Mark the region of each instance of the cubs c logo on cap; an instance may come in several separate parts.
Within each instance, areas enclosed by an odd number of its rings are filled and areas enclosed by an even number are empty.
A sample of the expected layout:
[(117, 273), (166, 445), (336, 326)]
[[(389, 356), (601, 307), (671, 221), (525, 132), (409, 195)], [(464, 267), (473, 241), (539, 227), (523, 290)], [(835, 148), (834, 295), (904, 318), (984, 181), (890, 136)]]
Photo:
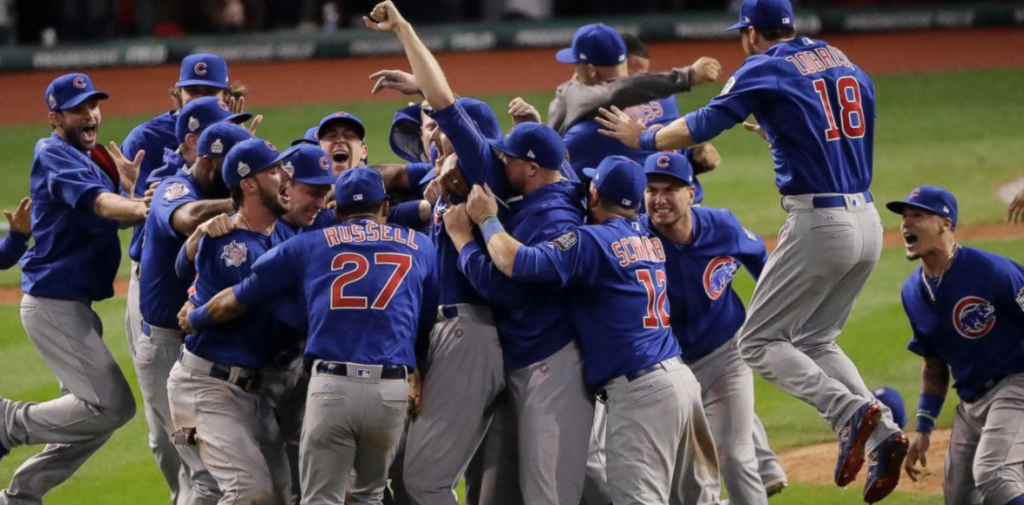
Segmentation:
[(920, 195), (921, 189), (922, 188), (918, 187), (910, 191), (907, 198), (909, 200), (915, 198)]
[(326, 171), (326, 170), (330, 170), (331, 166), (327, 158), (323, 156), (319, 158), (319, 164), (322, 169)]
[(334, 116), (339, 118), (342, 117), (346, 117), (349, 115), (345, 112), (336, 112)]
[(670, 158), (664, 155), (659, 157), (656, 161), (657, 166), (661, 168), (668, 168), (670, 164)]
[(962, 299), (955, 305), (953, 313), (953, 323), (959, 334), (968, 339), (975, 339), (983, 337), (990, 332), (996, 321), (995, 309), (991, 302), (977, 296), (969, 296)]
[(267, 148), (273, 151), (277, 151), (277, 149), (275, 145), (268, 140), (265, 140), (265, 144)]
[(737, 261), (730, 256), (718, 256), (710, 261), (705, 270), (703, 277), (703, 282), (706, 294), (712, 300), (717, 300), (723, 295), (731, 283), (738, 269)]
[(79, 76), (80, 77), (75, 77), (72, 82), (74, 87), (81, 89), (83, 89), (87, 87), (86, 81), (83, 77)]
[(219, 100), (218, 105), (221, 109), (225, 111), (229, 111), (229, 108), (227, 104), (223, 101), (220, 101)]
[(208, 71), (207, 68), (207, 63), (200, 61), (194, 67), (194, 71), (196, 75), (206, 75)]

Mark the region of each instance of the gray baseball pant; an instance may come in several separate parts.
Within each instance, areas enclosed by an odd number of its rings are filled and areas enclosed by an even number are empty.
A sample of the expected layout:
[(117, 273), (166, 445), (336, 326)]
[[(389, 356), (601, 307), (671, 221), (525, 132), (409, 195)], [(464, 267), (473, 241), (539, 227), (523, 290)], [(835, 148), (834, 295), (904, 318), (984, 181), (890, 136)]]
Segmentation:
[(162, 452), (165, 448), (154, 446), (153, 428), (162, 433), (162, 439), (171, 444), (170, 448), (183, 476), (181, 484), (176, 496), (178, 505), (196, 505), (215, 504), (219, 501), (221, 494), (216, 482), (205, 466), (195, 446), (174, 447), (170, 437), (175, 430), (172, 420), (167, 384), (170, 373), (177, 360), (184, 336), (180, 329), (163, 328), (149, 325), (136, 342), (133, 359), (148, 421), (154, 422), (150, 426), (150, 447), (161, 464), (170, 457)]
[(789, 482), (787, 476), (778, 457), (770, 447), (767, 434), (762, 422), (759, 417), (755, 412), (753, 419), (754, 423), (754, 430), (753, 435), (755, 451), (758, 464), (758, 472), (762, 482), (766, 488), (776, 484)]
[(36, 297), (25, 293), (21, 305), (21, 318), (26, 332), (44, 360), (58, 378), (62, 397), (41, 403), (19, 402), (0, 398), (0, 444), (9, 449), (25, 445), (47, 444), (43, 451), (29, 459), (14, 472), (10, 486), (0, 494), (0, 505), (41, 504), (45, 494), (68, 478), (111, 437), (114, 431), (128, 422), (135, 415), (135, 401), (129, 386), (113, 357), (102, 341), (102, 322), (87, 300), (64, 300)]
[(689, 365), (701, 388), (702, 402), (715, 442), (721, 474), (731, 503), (747, 505), (766, 505), (768, 501), (765, 487), (759, 475), (754, 443), (754, 389), (752, 372), (743, 362), (736, 348), (735, 340), (731, 340), (714, 351)]
[[(421, 409), (418, 419), (410, 424), (406, 448), (404, 475), (406, 488), (413, 502), (419, 505), (457, 505), (455, 490), (471, 459), (487, 433), (506, 387), (505, 375), (500, 345), (489, 307), (474, 305), (460, 304), (443, 309), (430, 335), (429, 368), (424, 377)], [(498, 440), (490, 456), (485, 457), (484, 472), (501, 481), (518, 482), (517, 464), (504, 454), (504, 448), (511, 445)], [(521, 503), (517, 485), (508, 486), (510, 492), (490, 492), (486, 474), (480, 500), (485, 504)], [(457, 312), (457, 317), (445, 318), (444, 312)]]
[(525, 503), (522, 497), (518, 473), (518, 430), (515, 409), (510, 395), (507, 390), (497, 398), (493, 408), (492, 419), (485, 436), (475, 452), (464, 474), (465, 494), (465, 505), (486, 505), (494, 503), (502, 503), (510, 505)]
[(715, 443), (701, 403), (701, 388), (693, 374), (678, 358), (671, 358), (660, 363), (661, 368), (631, 381), (622, 376), (613, 379), (605, 386), (607, 415), (607, 472), (612, 501), (616, 505), (691, 505), (718, 504), (720, 485)]
[[(162, 424), (160, 415), (149, 403), (147, 396), (158, 395), (166, 397), (166, 379), (174, 360), (166, 364), (166, 369), (162, 381), (151, 382), (143, 379), (144, 371), (140, 371), (139, 366), (135, 359), (138, 342), (143, 338), (142, 326), (143, 322), (140, 307), (139, 263), (132, 260), (126, 304), (125, 323), (125, 332), (130, 354), (136, 369), (139, 385), (143, 398), (143, 411), (148, 427), (148, 445), (155, 458), (158, 467), (170, 491), (171, 503), (182, 505), (188, 504), (188, 498), (180, 491), (190, 489), (191, 485), (187, 470), (182, 467), (181, 460), (166, 430), (167, 425)], [(159, 390), (150, 394), (146, 389), (151, 387)], [(174, 350), (175, 359), (180, 341)]]
[[(739, 350), (744, 361), (764, 378), (791, 395), (813, 406), (837, 433), (859, 408), (875, 400), (855, 366), (835, 343), (857, 298), (880, 256), (882, 245), (882, 225), (874, 203), (866, 203), (864, 195), (844, 195), (845, 207), (815, 209), (812, 202), (815, 194), (783, 197), (783, 206), (789, 213), (779, 236), (778, 245), (771, 255), (755, 287), (746, 322), (739, 332)], [(867, 442), (868, 453), (887, 437), (900, 431), (887, 408), (878, 402), (883, 414), (883, 420)]]
[(294, 503), (299, 503), (301, 496), (301, 482), (299, 472), (299, 450), (303, 420), (305, 415), (306, 397), (311, 375), (305, 370), (303, 357), (300, 353), (286, 365), (270, 367), (264, 371), (261, 389), (272, 407), (284, 444), (291, 475), (291, 493)]
[(943, 487), (946, 505), (1003, 505), (1024, 494), (1024, 389), (1024, 374), (1014, 374), (1000, 381), (984, 397), (971, 403), (961, 402), (957, 407), (948, 450), (945, 459), (945, 473)]
[(583, 379), (583, 359), (577, 343), (573, 341), (542, 362), (508, 372), (508, 384), (517, 414), (518, 428), (518, 448), (520, 484), (525, 502), (531, 504), (577, 504), (582, 499), (591, 431), (585, 428), (593, 426), (594, 398), (588, 392)]
[(607, 412), (604, 402), (596, 402), (594, 412), (594, 419), (588, 453), (583, 491), (583, 498), (581, 502), (584, 505), (608, 505), (612, 503), (611, 494), (608, 484), (606, 451), (607, 435)]
[[(355, 473), (348, 495), (352, 503), (381, 505), (390, 465), (398, 448), (407, 415), (409, 386), (405, 379), (381, 379), (382, 366), (348, 363), (346, 377), (318, 373), (314, 367), (311, 377), (300, 449), (303, 505), (330, 505), (346, 503), (346, 492), (353, 469)], [(358, 377), (357, 369), (369, 370), (369, 377)]]
[[(289, 503), (291, 486), (287, 458), (276, 421), (269, 403), (259, 389), (247, 391), (238, 385), (209, 376), (213, 363), (186, 351), (183, 347), (179, 362), (172, 368), (167, 386), (173, 424), (176, 429), (196, 428), (196, 446), (204, 464), (217, 483), (222, 495), (219, 505), (281, 505)], [(231, 375), (250, 376), (256, 372), (234, 368)]]

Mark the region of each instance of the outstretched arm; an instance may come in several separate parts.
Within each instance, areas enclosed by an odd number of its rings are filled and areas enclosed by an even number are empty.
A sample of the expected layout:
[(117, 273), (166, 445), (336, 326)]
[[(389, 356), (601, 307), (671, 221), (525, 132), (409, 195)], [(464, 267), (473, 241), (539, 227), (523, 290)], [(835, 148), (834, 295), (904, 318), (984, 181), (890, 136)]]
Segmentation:
[(634, 120), (617, 107), (612, 106), (610, 110), (603, 108), (599, 110), (600, 115), (594, 119), (605, 128), (597, 131), (602, 135), (614, 138), (631, 148), (653, 151), (673, 150), (693, 146), (697, 143), (692, 136), (685, 117), (677, 119), (665, 127), (658, 129), (649, 129)]

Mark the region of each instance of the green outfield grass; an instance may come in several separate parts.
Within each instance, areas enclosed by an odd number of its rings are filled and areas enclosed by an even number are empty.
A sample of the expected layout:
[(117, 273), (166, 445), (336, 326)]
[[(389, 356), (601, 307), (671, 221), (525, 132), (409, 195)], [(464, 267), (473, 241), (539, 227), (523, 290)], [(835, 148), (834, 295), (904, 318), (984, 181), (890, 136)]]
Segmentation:
[[(1006, 206), (992, 195), (996, 185), (1021, 175), (1023, 153), (1024, 107), (1017, 98), (1024, 83), (1024, 69), (957, 73), (884, 76), (876, 78), (879, 111), (873, 191), (878, 201), (900, 198), (913, 186), (924, 183), (942, 185), (955, 191), (960, 200), (961, 224), (1001, 222)], [(916, 402), (920, 359), (904, 350), (910, 332), (898, 298), (901, 283), (915, 266), (905, 261), (900, 248), (888, 248), (854, 309), (840, 343), (858, 365), (871, 388), (886, 385), (897, 388), (912, 407)], [(46, 498), (48, 504), (108, 503), (113, 504), (165, 503), (166, 491), (146, 444), (146, 424), (141, 414), (124, 428), (67, 483)], [(706, 205), (730, 207), (750, 229), (772, 237), (783, 220), (766, 143), (746, 132), (734, 129), (715, 141), (725, 159), (718, 171), (703, 178), (707, 193)], [(17, 400), (40, 401), (58, 396), (56, 381), (23, 333), (16, 305), (0, 305), (0, 394)], [(386, 142), (391, 115), (404, 100), (381, 103), (344, 103), (261, 110), (255, 103), (252, 109), (266, 115), (260, 134), (283, 146), (326, 113), (342, 107), (366, 122), (371, 162), (396, 161)], [(835, 439), (814, 410), (758, 379), (756, 405), (776, 450)], [(12, 208), (27, 191), (32, 143), (49, 132), (44, 123), (0, 128), (0, 147), (7, 155), (0, 159), (0, 208)], [(840, 490), (828, 485), (796, 484), (771, 503), (797, 505), (862, 503), (859, 489)], [(125, 345), (123, 324), (124, 300), (116, 299), (96, 304), (106, 328), (106, 341), (133, 385), (134, 373)], [(968, 242), (1024, 263), (1024, 239)], [(102, 125), (101, 138), (119, 140), (144, 117), (107, 119)], [(37, 448), (19, 448), (0, 463), (0, 487), (5, 486), (17, 465), (35, 452)], [(680, 108), (685, 111), (704, 104), (717, 90), (717, 86), (680, 97)], [(897, 504), (942, 504), (938, 495), (916, 496), (898, 493), (884, 503)], [(744, 300), (749, 297), (753, 282), (741, 274), (735, 283)], [(512, 95), (484, 97), (502, 113)], [(524, 97), (545, 109), (551, 93), (533, 93)], [(17, 270), (0, 273), (0, 286), (18, 283)], [(949, 427), (954, 407), (951, 400), (938, 425)], [(889, 230), (898, 226), (898, 218), (883, 211), (883, 221)]]

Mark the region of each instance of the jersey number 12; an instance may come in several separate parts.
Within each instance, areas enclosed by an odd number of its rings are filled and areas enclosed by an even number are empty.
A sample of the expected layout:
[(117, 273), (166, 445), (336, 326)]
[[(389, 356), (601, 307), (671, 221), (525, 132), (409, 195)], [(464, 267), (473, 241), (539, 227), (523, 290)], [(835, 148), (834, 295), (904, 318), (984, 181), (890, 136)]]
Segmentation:
[(835, 114), (828, 93), (827, 85), (825, 79), (818, 79), (813, 81), (814, 88), (820, 99), (829, 125), (825, 131), (827, 140), (832, 141), (840, 139), (840, 129), (837, 125), (836, 116), (840, 116), (842, 134), (848, 138), (855, 139), (863, 137), (866, 129), (861, 99), (860, 85), (853, 76), (842, 76), (836, 82), (836, 94), (839, 100), (839, 110)]
[[(670, 326), (670, 317), (665, 308), (667, 292), (666, 285), (666, 273), (662, 270), (641, 269), (636, 271), (637, 278), (644, 287), (648, 296), (647, 313), (643, 319), (643, 324), (644, 328), (666, 328)], [(654, 274), (652, 277), (652, 270)]]
[(354, 268), (343, 273), (336, 278), (332, 284), (331, 295), (331, 309), (371, 309), (382, 310), (386, 308), (411, 268), (412, 257), (406, 254), (392, 253), (374, 253), (374, 265), (394, 265), (395, 269), (382, 289), (375, 298), (372, 305), (368, 305), (368, 298), (361, 296), (347, 296), (343, 293), (347, 285), (358, 281), (366, 276), (370, 267), (368, 259), (362, 254), (347, 252), (336, 255), (332, 261), (332, 271), (341, 270), (352, 264)]

